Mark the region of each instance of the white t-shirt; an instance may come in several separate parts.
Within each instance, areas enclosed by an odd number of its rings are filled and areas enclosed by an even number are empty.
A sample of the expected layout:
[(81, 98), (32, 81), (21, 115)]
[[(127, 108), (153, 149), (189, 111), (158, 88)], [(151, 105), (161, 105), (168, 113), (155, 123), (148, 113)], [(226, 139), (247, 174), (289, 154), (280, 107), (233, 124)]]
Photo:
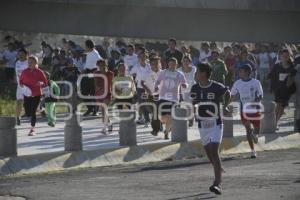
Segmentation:
[(13, 51), (5, 50), (2, 55), (2, 58), (7, 60), (6, 64), (5, 65), (6, 68), (15, 68), (15, 64), (18, 52), (17, 51)]
[(149, 74), (151, 70), (152, 71), (150, 66), (147, 62), (146, 65), (144, 67), (142, 66), (138, 63), (139, 64), (135, 65), (131, 71), (131, 74), (129, 75), (136, 74), (136, 76), (135, 80), (137, 83), (137, 88), (143, 88), (141, 84), (142, 77), (146, 74)]
[(178, 71), (182, 72), (184, 74), (185, 78), (189, 85), (187, 88), (182, 88), (181, 91), (182, 89), (182, 93), (190, 93), (192, 87), (195, 83), (194, 77), (196, 72), (196, 68), (195, 66), (191, 66), (192, 68), (190, 72), (186, 73), (182, 71), (182, 68), (179, 68)]
[[(232, 95), (236, 95), (239, 94), (240, 101), (241, 101), (243, 107), (246, 103), (250, 103), (255, 102), (255, 99), (260, 96), (263, 96), (263, 90), (261, 84), (258, 80), (251, 78), (250, 80), (246, 81), (244, 81), (240, 79), (235, 82), (232, 87), (231, 92)], [(255, 106), (246, 106), (246, 109), (242, 108), (244, 113), (254, 113), (258, 111), (254, 108), (258, 107), (254, 105)]]
[(208, 62), (208, 59), (211, 55), (211, 51), (208, 51), (207, 53), (204, 51), (200, 50), (200, 54), (199, 59), (200, 62)]
[(152, 94), (155, 92), (155, 83), (161, 70), (160, 70), (157, 72), (151, 70), (150, 72), (149, 70), (149, 73), (143, 75), (143, 78), (142, 76), (141, 81), (144, 81), (144, 83), (150, 90)]
[(16, 77), (17, 82), (19, 85), (19, 80), (23, 71), (27, 68), (28, 68), (28, 60), (22, 61), (18, 60), (15, 65)]
[(91, 69), (89, 70), (97, 68), (96, 64), (99, 59), (101, 59), (101, 57), (98, 52), (97, 50), (93, 49), (92, 51), (87, 53), (86, 57), (86, 61), (85, 64), (84, 69)]
[(138, 56), (135, 54), (131, 55), (125, 55), (123, 61), (124, 59), (124, 63), (127, 69), (127, 72), (130, 74), (133, 67), (138, 64)]
[(160, 72), (157, 79), (155, 83), (155, 87), (158, 86), (160, 86), (159, 93), (159, 99), (161, 99), (174, 102), (179, 102), (179, 94), (180, 86), (183, 84), (187, 84), (187, 82), (183, 74), (177, 70), (173, 71), (167, 69)]
[(264, 69), (268, 69), (270, 68), (269, 61), (269, 55), (266, 51), (265, 53), (260, 53), (258, 54), (258, 58), (260, 65), (259, 63), (259, 68)]

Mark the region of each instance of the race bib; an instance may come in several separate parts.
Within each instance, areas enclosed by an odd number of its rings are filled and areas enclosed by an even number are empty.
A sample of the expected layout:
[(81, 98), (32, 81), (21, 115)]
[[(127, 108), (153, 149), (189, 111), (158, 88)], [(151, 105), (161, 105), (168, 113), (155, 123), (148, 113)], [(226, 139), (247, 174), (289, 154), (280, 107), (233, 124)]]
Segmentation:
[(216, 126), (216, 120), (204, 120), (202, 121), (201, 122), (201, 128), (208, 129), (212, 128)]
[(284, 81), (288, 75), (287, 73), (280, 73), (279, 76), (279, 81)]

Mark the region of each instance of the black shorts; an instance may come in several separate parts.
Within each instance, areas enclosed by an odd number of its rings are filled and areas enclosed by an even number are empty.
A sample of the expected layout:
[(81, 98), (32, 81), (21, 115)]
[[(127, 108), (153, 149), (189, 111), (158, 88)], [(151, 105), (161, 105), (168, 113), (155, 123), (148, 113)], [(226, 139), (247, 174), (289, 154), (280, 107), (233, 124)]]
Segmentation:
[(159, 111), (162, 116), (165, 115), (171, 115), (173, 106), (177, 103), (174, 102), (161, 99), (159, 103)]
[(281, 103), (283, 107), (284, 107), (288, 106), (289, 102), (290, 99), (292, 95), (287, 88), (286, 90), (281, 89), (280, 90), (276, 90), (275, 93), (275, 102), (277, 103)]

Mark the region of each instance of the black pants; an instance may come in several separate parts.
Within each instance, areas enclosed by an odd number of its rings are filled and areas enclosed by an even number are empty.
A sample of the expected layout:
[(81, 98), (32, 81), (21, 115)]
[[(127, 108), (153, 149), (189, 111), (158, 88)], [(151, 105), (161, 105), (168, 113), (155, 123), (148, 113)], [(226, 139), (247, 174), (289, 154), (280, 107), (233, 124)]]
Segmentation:
[(151, 103), (155, 105), (153, 106), (145, 106), (145, 111), (146, 109), (147, 113), (152, 113), (151, 126), (154, 132), (159, 132), (161, 128), (162, 125), (160, 120), (159, 117), (159, 101), (158, 96), (151, 96), (149, 95), (147, 99), (144, 100), (144, 102)]
[(37, 108), (39, 104), (41, 96), (40, 98), (40, 96), (32, 97), (26, 97), (25, 95), (24, 100), (24, 104), (25, 114), (27, 117), (31, 117), (31, 126), (34, 127), (36, 123), (36, 114)]
[[(81, 91), (82, 95), (89, 96), (95, 96), (95, 85), (94, 78), (92, 78), (84, 77), (81, 82)], [(87, 108), (88, 108), (88, 112), (97, 112), (97, 106), (88, 105)], [(92, 103), (97, 101), (94, 99), (83, 99), (83, 101), (87, 103)], [(93, 70), (90, 70), (86, 73), (93, 73)]]

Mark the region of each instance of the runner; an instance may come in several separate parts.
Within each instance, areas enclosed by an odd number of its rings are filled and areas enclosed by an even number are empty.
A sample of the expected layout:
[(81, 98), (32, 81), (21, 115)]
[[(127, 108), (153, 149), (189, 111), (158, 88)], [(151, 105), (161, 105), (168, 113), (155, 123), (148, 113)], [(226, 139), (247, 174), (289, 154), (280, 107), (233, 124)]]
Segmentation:
[[(252, 68), (248, 63), (240, 67), (239, 72), (240, 79), (235, 82), (231, 90), (232, 98), (238, 93), (241, 104), (241, 120), (246, 129), (247, 137), (248, 142), (251, 149), (251, 158), (256, 158), (257, 156), (253, 143), (258, 144), (258, 135), (260, 131), (260, 120), (261, 114), (257, 108), (258, 106), (257, 104), (261, 101), (263, 96), (263, 92), (261, 84), (258, 80), (250, 77), (251, 76)], [(254, 129), (252, 129), (251, 124), (253, 125)], [(255, 105), (248, 105), (252, 103)]]
[[(143, 88), (141, 84), (141, 80), (144, 75), (144, 74), (148, 74), (151, 72), (151, 68), (147, 61), (148, 57), (148, 53), (146, 51), (144, 52), (140, 52), (138, 56), (139, 61), (137, 65), (135, 65), (131, 71), (131, 75), (136, 78), (135, 79), (137, 90), (138, 105), (144, 102), (143, 98), (145, 93), (145, 89)], [(150, 118), (148, 110), (143, 106), (141, 106), (138, 111), (139, 117), (137, 123), (140, 124), (145, 124), (145, 127), (149, 127), (148, 126), (150, 122)]]
[(39, 104), (42, 93), (41, 89), (48, 84), (47, 80), (44, 73), (40, 70), (37, 64), (38, 64), (38, 58), (34, 56), (30, 56), (28, 59), (28, 68), (23, 71), (20, 78), (20, 85), (21, 87), (25, 86), (29, 88), (31, 91), (31, 95), (29, 96), (25, 96), (24, 98), (24, 102), (25, 114), (29, 117), (31, 117), (31, 128), (28, 135), (32, 136), (36, 135), (35, 131), (36, 117), (36, 111)]
[[(228, 89), (222, 84), (211, 80), (212, 69), (209, 64), (205, 63), (201, 63), (197, 65), (196, 79), (197, 83), (192, 86), (191, 91), (191, 96), (193, 99), (193, 104), (196, 105), (195, 113), (202, 142), (209, 160), (213, 164), (215, 179), (212, 186), (208, 189), (216, 194), (220, 195), (222, 192), (221, 186), (222, 176), (223, 170), (219, 154), (219, 147), (221, 143), (223, 134), (223, 126), (222, 121), (220, 115), (220, 104), (223, 98), (222, 97), (224, 94), (230, 98), (230, 93)], [(223, 108), (227, 111), (228, 102), (226, 102)]]
[[(158, 76), (161, 71), (161, 67), (160, 58), (156, 56), (151, 58), (150, 59), (151, 71), (143, 76), (141, 79), (141, 84), (143, 88), (144, 88), (147, 95), (146, 94), (145, 102), (153, 103), (155, 104), (155, 108), (154, 108), (150, 106), (146, 106), (146, 110), (147, 109), (149, 113), (152, 113), (151, 125), (152, 129), (151, 134), (155, 136), (157, 136), (162, 126), (158, 116), (158, 108), (159, 104), (158, 100), (158, 96), (155, 92), (155, 81), (157, 80)], [(157, 110), (152, 110), (155, 109)]]
[(102, 133), (105, 134), (107, 133), (107, 129), (108, 127), (108, 132), (112, 132), (113, 126), (110, 122), (110, 120), (108, 116), (108, 106), (111, 100), (112, 96), (112, 81), (114, 77), (114, 73), (113, 72), (108, 70), (107, 60), (101, 59), (97, 61), (98, 70), (95, 73), (95, 75), (102, 75), (105, 77), (99, 77), (95, 76), (95, 91), (97, 98), (97, 102), (105, 104), (107, 107), (100, 106), (100, 108), (102, 115), (102, 121), (104, 125), (103, 130), (102, 128)]
[(173, 57), (169, 59), (168, 64), (168, 69), (166, 69), (160, 72), (157, 79), (155, 83), (155, 92), (159, 91), (160, 109), (162, 110), (160, 114), (161, 114), (161, 122), (166, 125), (166, 128), (164, 132), (165, 140), (169, 139), (169, 134), (171, 130), (171, 119), (172, 121), (171, 112), (172, 108), (174, 105), (179, 103), (179, 95), (180, 87), (185, 88), (189, 87), (188, 86), (187, 82), (183, 74), (177, 70), (176, 70), (178, 63), (176, 58)]
[(118, 104), (117, 108), (121, 110), (124, 109), (131, 109), (132, 104), (133, 102), (133, 98), (136, 92), (136, 89), (135, 84), (133, 79), (131, 75), (126, 75), (126, 68), (123, 62), (118, 65), (118, 75), (113, 78), (112, 85), (112, 92), (114, 100), (115, 101), (113, 102)]
[(17, 89), (16, 94), (16, 119), (17, 125), (21, 125), (20, 116), (20, 114), (22, 110), (22, 105), (24, 100), (24, 96), (22, 92), (22, 88), (20, 86), (20, 77), (23, 71), (27, 68), (28, 68), (28, 53), (26, 49), (20, 49), (18, 53), (18, 60), (16, 63), (15, 69), (16, 71)]
[(56, 97), (60, 95), (60, 89), (56, 82), (50, 79), (50, 74), (47, 72), (45, 72), (46, 77), (48, 82), (48, 86), (44, 88), (43, 92), (44, 91), (48, 91), (46, 92), (44, 92), (45, 100), (45, 105), (47, 116), (48, 121), (48, 125), (52, 127), (55, 127), (56, 121), (56, 103), (58, 99)]
[[(188, 103), (192, 103), (192, 99), (190, 98), (190, 94), (191, 88), (195, 83), (195, 79), (196, 67), (192, 65), (192, 61), (191, 56), (190, 54), (185, 54), (182, 61), (183, 66), (181, 68), (177, 69), (184, 74), (186, 81), (187, 79), (188, 85), (190, 87), (185, 88), (181, 88), (182, 98), (183, 102)], [(189, 120), (189, 127), (191, 127), (193, 126), (194, 118), (190, 119)], [(192, 112), (192, 110), (188, 109), (191, 110), (188, 112)], [(186, 108), (190, 108), (189, 106)]]
[[(281, 58), (281, 62), (276, 64), (273, 68), (271, 72), (271, 82), (273, 93), (274, 91), (276, 106), (276, 123), (278, 126), (278, 121), (279, 121), (284, 112), (285, 107), (288, 106), (291, 95), (296, 91), (295, 77), (297, 72), (290, 57), (290, 52), (286, 49), (282, 51)], [(277, 125), (277, 130), (279, 129)]]

